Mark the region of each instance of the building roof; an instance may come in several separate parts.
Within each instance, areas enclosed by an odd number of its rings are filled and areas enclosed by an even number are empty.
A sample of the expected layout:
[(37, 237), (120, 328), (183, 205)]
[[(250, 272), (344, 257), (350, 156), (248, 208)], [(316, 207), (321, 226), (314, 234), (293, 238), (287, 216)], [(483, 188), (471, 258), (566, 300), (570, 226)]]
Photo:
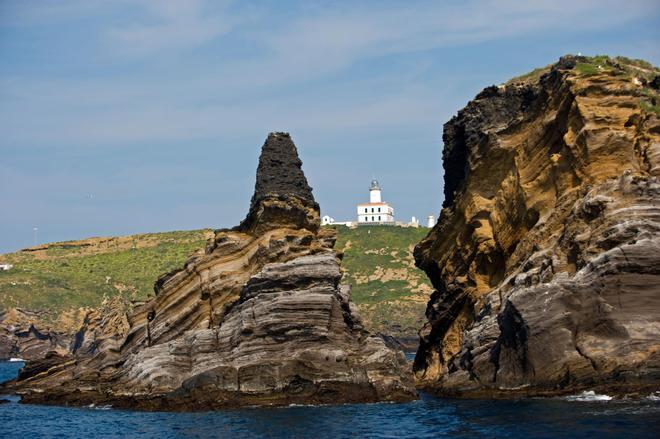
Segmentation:
[(385, 202), (380, 202), (378, 203), (361, 203), (357, 205), (359, 206), (389, 206), (389, 204)]

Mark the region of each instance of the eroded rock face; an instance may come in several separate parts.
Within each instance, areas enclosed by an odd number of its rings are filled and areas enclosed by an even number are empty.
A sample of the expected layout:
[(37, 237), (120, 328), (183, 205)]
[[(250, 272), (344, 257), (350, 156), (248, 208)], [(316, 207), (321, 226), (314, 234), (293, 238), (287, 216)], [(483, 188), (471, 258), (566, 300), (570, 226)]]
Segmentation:
[(33, 312), (14, 308), (0, 314), (0, 360), (8, 360), (12, 358), (18, 358), (29, 360), (44, 358), (48, 352), (52, 352), (62, 355), (68, 352), (71, 341), (71, 336), (65, 332), (57, 330), (44, 323), (43, 315)]
[(416, 264), (427, 272), (436, 289), (427, 307), (428, 322), (420, 333), (421, 343), (414, 365), (416, 376), (426, 387), (444, 393), (475, 396), (561, 393), (583, 388), (602, 388), (611, 392), (643, 392), (660, 386), (660, 182), (660, 127), (657, 114), (640, 109), (640, 98), (656, 94), (651, 87), (631, 78), (615, 65), (586, 76), (574, 68), (581, 58), (565, 57), (537, 82), (487, 88), (444, 126), (445, 204), (438, 224), (415, 249)]
[(317, 231), (320, 226), (319, 207), (312, 194), (312, 190), (307, 181), (302, 170), (302, 162), (299, 158), (296, 147), (288, 133), (271, 133), (263, 146), (259, 162), (255, 187), (248, 215), (235, 230), (255, 234), (259, 234), (271, 229), (282, 227), (289, 227), (302, 228), (312, 231)]
[(99, 403), (122, 407), (164, 410), (202, 410), (229, 406), (412, 400), (416, 396), (403, 354), (387, 347), (380, 337), (374, 337), (363, 329), (347, 288), (340, 286), (339, 259), (334, 251), (335, 231), (319, 227), (319, 210), (305, 178), (295, 148), (288, 133), (272, 133), (264, 145), (257, 174), (257, 185), (248, 217), (236, 230), (218, 230), (204, 253), (188, 260), (184, 268), (164, 275), (155, 283), (156, 298), (126, 313), (117, 308), (87, 317), (75, 340), (75, 355), (45, 364), (28, 364), (36, 373), (22, 373), (18, 381), (8, 386), (22, 394), (24, 402), (82, 404)]

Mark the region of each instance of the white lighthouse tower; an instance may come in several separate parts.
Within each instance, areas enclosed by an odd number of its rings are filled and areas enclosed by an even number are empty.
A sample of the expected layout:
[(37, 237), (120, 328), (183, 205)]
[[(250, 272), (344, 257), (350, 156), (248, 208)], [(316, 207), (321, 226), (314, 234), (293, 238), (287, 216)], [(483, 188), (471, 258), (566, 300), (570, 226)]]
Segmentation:
[(373, 204), (381, 203), (382, 202), (381, 193), (381, 189), (377, 180), (373, 180), (371, 183), (370, 190), (370, 203)]
[(358, 224), (394, 224), (394, 208), (387, 203), (382, 201), (381, 188), (377, 180), (372, 180), (370, 188), (370, 203), (357, 204)]

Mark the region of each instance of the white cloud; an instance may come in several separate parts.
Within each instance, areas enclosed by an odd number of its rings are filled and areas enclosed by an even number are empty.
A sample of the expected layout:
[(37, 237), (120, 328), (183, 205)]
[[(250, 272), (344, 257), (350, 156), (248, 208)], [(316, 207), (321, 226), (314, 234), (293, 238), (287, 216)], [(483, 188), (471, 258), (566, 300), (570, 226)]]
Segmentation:
[(0, 76), (0, 120), (5, 128), (3, 144), (22, 143), (104, 145), (211, 138), (242, 130), (279, 128), (327, 131), (349, 129), (364, 130), (406, 126), (410, 127), (441, 120), (439, 96), (444, 92), (430, 89), (436, 84), (422, 83), (415, 88), (405, 85), (415, 81), (404, 73), (382, 69), (368, 77), (344, 79), (334, 92), (320, 79), (365, 59), (509, 37), (607, 28), (658, 10), (652, 1), (583, 0), (578, 2), (565, 0), (520, 2), (510, 0), (492, 1), (383, 3), (342, 7), (326, 3), (323, 8), (286, 13), (286, 20), (230, 9), (231, 4), (197, 0), (90, 1), (79, 10), (70, 6), (75, 3), (47, 2), (30, 12), (41, 19), (65, 20), (65, 12), (104, 15), (121, 9), (125, 24), (117, 25), (117, 20), (102, 21), (98, 33), (118, 52), (141, 56), (168, 53), (170, 49), (189, 49), (219, 39), (231, 30), (253, 44), (247, 54), (216, 59), (210, 51), (192, 58), (196, 64), (189, 67), (184, 61), (165, 73), (144, 65), (121, 70), (116, 75), (87, 78)]
[(139, 55), (147, 54), (156, 51), (188, 48), (203, 44), (231, 31), (236, 22), (234, 18), (229, 16), (226, 9), (228, 2), (213, 2), (202, 0), (160, 0), (156, 1), (142, 0), (132, 3), (143, 11), (142, 18), (136, 22), (114, 27), (108, 30), (106, 34), (109, 43), (116, 49), (130, 54)]
[[(124, 94), (124, 104), (117, 102), (110, 106), (104, 106), (103, 102), (115, 102), (105, 89), (96, 97), (90, 87), (59, 89), (59, 93), (50, 95), (51, 100), (45, 107), (38, 104), (39, 98), (22, 103), (14, 103), (4, 111), (0, 105), (0, 116), (14, 128), (4, 136), (5, 142), (34, 142), (42, 144), (79, 144), (102, 147), (132, 143), (190, 141), (223, 137), (252, 130), (302, 129), (323, 132), (346, 130), (392, 129), (403, 126), (416, 126), (434, 121), (441, 110), (436, 94), (429, 93), (424, 87), (394, 91), (373, 97), (366, 97), (358, 90), (365, 85), (359, 81), (353, 85), (348, 85), (338, 94), (332, 96), (332, 90), (273, 99), (267, 96), (261, 99), (201, 105), (194, 102), (170, 102), (158, 96), (158, 87), (145, 91), (137, 98)], [(66, 109), (74, 104), (78, 109)]]
[(312, 66), (320, 70), (341, 68), (358, 59), (451, 46), (457, 46), (532, 33), (538, 33), (553, 30), (557, 32), (584, 31), (615, 26), (659, 10), (658, 2), (650, 0), (634, 0), (623, 3), (615, 0), (538, 0), (527, 2), (508, 0), (484, 0), (457, 2), (401, 2), (395, 7), (382, 7), (376, 6), (334, 10), (327, 8), (299, 19), (274, 32), (269, 29), (257, 34), (257, 38), (271, 47), (275, 56), (283, 59), (295, 66)]

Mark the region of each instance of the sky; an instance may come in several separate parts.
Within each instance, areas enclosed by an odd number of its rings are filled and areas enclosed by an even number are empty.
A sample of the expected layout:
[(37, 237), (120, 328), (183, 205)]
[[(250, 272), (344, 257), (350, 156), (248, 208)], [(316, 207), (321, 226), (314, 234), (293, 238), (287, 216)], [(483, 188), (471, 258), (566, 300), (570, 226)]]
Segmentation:
[(103, 236), (236, 225), (248, 211), (260, 149), (269, 131), (290, 131), (299, 150), (305, 172), (323, 211), (338, 220), (354, 220), (356, 204), (367, 200), (371, 178), (380, 180), (384, 199), (394, 206), (397, 220), (438, 215), (442, 201), (442, 125), (483, 88), (553, 62), (566, 53), (623, 55), (660, 64), (660, 4), (657, 0), (421, 1), (363, 1), (45, 0), (0, 0), (0, 253), (32, 246), (36, 226), (38, 243)]

